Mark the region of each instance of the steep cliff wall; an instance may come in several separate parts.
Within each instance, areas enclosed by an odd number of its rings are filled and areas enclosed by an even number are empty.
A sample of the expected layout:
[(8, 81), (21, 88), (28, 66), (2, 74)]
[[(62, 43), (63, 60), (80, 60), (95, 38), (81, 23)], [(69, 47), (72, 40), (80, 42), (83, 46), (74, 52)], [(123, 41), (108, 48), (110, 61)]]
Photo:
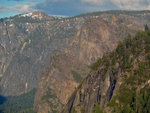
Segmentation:
[(150, 98), (149, 93), (150, 95), (150, 74), (149, 67), (150, 69), (149, 53), (150, 31), (145, 30), (147, 31), (143, 32), (139, 32), (134, 36), (136, 37), (126, 37), (128, 38), (122, 42), (124, 43), (119, 43), (117, 49), (104, 55), (103, 58), (99, 59), (97, 62), (92, 65), (92, 69), (88, 76), (87, 77), (79, 86), (75, 91), (69, 100), (62, 113), (104, 113), (102, 112), (111, 113), (135, 112), (140, 113), (145, 112), (149, 112)]
[[(78, 76), (81, 81), (86, 76), (89, 71), (89, 67), (97, 58), (102, 57), (103, 53), (106, 52), (111, 51), (117, 47), (119, 41), (122, 41), (129, 34), (133, 35), (134, 34), (139, 30), (143, 29), (144, 28), (139, 24), (135, 24), (136, 21), (141, 21), (138, 17), (142, 17), (145, 20), (147, 20), (146, 17), (141, 16), (141, 15), (136, 17), (128, 15), (127, 14), (125, 19), (125, 15), (122, 15), (104, 14), (97, 17), (94, 17), (96, 16), (90, 18), (85, 21), (83, 27), (79, 28), (74, 39), (65, 51), (65, 52), (53, 56), (53, 58), (56, 62), (52, 63), (53, 67), (50, 60), (49, 67), (43, 70), (47, 72), (43, 74), (42, 73), (38, 89), (35, 98), (34, 110), (40, 113), (55, 112), (60, 112), (60, 109), (61, 111), (63, 105), (67, 102), (69, 96), (71, 96), (73, 92), (77, 87), (79, 84), (79, 82), (75, 80), (74, 75)], [(51, 92), (48, 92), (49, 87), (51, 90)], [(136, 18), (135, 20), (129, 19), (131, 18)], [(55, 95), (55, 97), (51, 96), (51, 94)], [(143, 23), (143, 27), (144, 26), (145, 23)], [(43, 97), (47, 96), (47, 98)], [(63, 57), (66, 56), (68, 57)], [(55, 79), (52, 78), (54, 77)]]
[(34, 88), (37, 88), (40, 77), (41, 69), (45, 67), (45, 66), (49, 60), (50, 56), (53, 51), (58, 50), (63, 51), (70, 44), (74, 37), (78, 28), (78, 27), (82, 25), (83, 21), (84, 20), (80, 19), (77, 21), (74, 19), (69, 19), (49, 17), (43, 13), (39, 12), (35, 12), (23, 15), (19, 15), (8, 19), (1, 20), (0, 25), (0, 57), (1, 55), (0, 62), (0, 94), (6, 96), (15, 95), (19, 95), (25, 93), (26, 93)]

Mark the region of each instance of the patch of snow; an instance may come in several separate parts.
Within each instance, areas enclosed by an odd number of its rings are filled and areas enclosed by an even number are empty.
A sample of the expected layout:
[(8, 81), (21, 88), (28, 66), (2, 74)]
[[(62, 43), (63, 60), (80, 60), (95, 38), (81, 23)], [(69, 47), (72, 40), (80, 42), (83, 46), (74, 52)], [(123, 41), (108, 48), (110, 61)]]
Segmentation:
[(32, 16), (32, 12), (30, 13), (28, 13), (20, 16), (24, 17), (31, 16)]
[(33, 17), (34, 19), (37, 18), (42, 19), (42, 15), (41, 14), (39, 15), (32, 15), (32, 19)]
[(13, 25), (14, 24), (10, 24), (9, 27), (12, 27)]
[(95, 18), (98, 18), (100, 16), (95, 16)]
[(30, 29), (26, 29), (27, 33), (29, 30)]
[(30, 17), (34, 19), (36, 18), (40, 19), (44, 18), (43, 17), (41, 13), (37, 14), (35, 14), (31, 12), (32, 13), (29, 13), (21, 15), (21, 17)]

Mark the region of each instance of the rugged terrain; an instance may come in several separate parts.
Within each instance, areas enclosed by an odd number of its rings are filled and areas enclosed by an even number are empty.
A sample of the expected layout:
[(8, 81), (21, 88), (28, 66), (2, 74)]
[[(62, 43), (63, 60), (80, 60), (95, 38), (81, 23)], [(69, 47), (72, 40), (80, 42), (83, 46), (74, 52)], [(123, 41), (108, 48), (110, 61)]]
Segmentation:
[(150, 32), (146, 25), (145, 31), (139, 31), (134, 37), (128, 36), (123, 42), (118, 44), (118, 46), (115, 50), (104, 55), (103, 58), (97, 60), (91, 67), (91, 71), (88, 76), (84, 80), (75, 91), (69, 100), (62, 113), (149, 113), (150, 111), (150, 69)]
[(90, 66), (97, 58), (102, 57), (104, 52), (111, 51), (117, 47), (119, 41), (122, 41), (126, 36), (130, 35), (134, 35), (138, 30), (142, 30), (145, 24), (150, 25), (150, 11), (135, 11), (131, 12), (127, 11), (113, 11), (99, 12), (71, 17), (66, 18), (56, 17), (51, 17), (41, 12), (37, 11), (31, 13), (19, 15), (10, 18), (0, 19), (0, 87), (0, 95), (7, 96), (17, 96), (28, 95), (29, 91), (35, 91), (34, 88), (38, 88), (36, 94), (34, 104), (34, 110), (40, 113), (54, 112), (59, 111), (63, 108), (63, 105), (67, 103), (68, 99), (72, 94), (82, 80), (86, 77), (90, 70)]
[[(60, 112), (63, 106), (67, 102), (68, 98), (72, 95), (72, 93), (77, 87), (82, 80), (82, 78), (85, 78), (90, 69), (89, 68), (91, 64), (92, 63), (98, 58), (103, 56), (103, 53), (106, 52), (111, 51), (117, 47), (119, 41), (122, 41), (126, 36), (130, 35), (134, 35), (138, 30), (142, 30), (145, 23), (149, 21), (149, 13), (144, 13), (142, 12), (137, 14), (133, 12), (132, 14), (122, 14), (120, 11), (120, 14), (109, 13), (105, 12), (107, 13), (99, 13), (95, 15), (88, 14), (83, 16), (88, 17), (88, 18), (77, 32), (74, 39), (65, 50), (65, 51), (61, 53), (57, 52), (56, 55), (52, 56), (47, 68), (43, 69), (43, 73), (42, 73), (37, 92), (35, 97), (34, 110), (40, 113), (56, 112)], [(82, 17), (82, 14), (81, 16), (78, 17)], [(143, 21), (140, 20), (145, 20)]]
[(83, 23), (82, 19), (77, 21), (74, 19), (69, 20), (69, 21), (66, 19), (50, 17), (41, 12), (34, 12), (28, 14), (20, 15), (7, 19), (1, 19), (0, 26), (0, 57), (1, 55), (0, 62), (0, 94), (6, 96), (10, 96), (23, 94), (33, 89), (33, 88), (37, 88), (40, 76), (40, 72), (42, 68), (46, 65), (49, 60), (50, 56), (53, 51), (58, 50), (63, 51), (70, 43), (72, 41), (77, 30), (82, 24)]

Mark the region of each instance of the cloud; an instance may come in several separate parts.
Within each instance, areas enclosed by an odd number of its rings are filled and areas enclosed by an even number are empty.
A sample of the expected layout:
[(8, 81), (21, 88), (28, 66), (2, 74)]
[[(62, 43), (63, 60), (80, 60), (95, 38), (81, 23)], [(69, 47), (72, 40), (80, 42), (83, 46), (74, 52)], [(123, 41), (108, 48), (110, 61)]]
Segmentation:
[[(57, 15), (72, 16), (77, 15), (83, 13), (98, 11), (107, 10), (121, 10), (119, 9), (126, 10), (150, 10), (150, 0), (29, 0), (6, 0), (8, 1), (22, 1), (25, 3), (23, 4), (18, 4), (14, 6), (6, 6), (0, 5), (0, 12), (11, 11), (15, 11), (21, 13), (34, 11), (35, 9), (40, 10), (48, 14), (53, 15)], [(17, 2), (19, 3), (21, 2)]]
[(1, 5), (0, 6), (0, 12), (5, 12), (7, 9), (5, 6)]
[(13, 7), (10, 7), (10, 9), (21, 13), (24, 12), (30, 12), (34, 10), (30, 5), (17, 5)]
[(150, 9), (149, 7), (150, 5), (150, 1), (148, 0), (112, 0), (112, 2), (118, 6), (118, 7), (122, 9), (135, 10), (143, 10)]
[(80, 0), (46, 0), (45, 2), (38, 4), (35, 6), (35, 9), (38, 9), (43, 11), (47, 13), (47, 14), (56, 15), (62, 15), (66, 16), (64, 15), (70, 16), (74, 15), (85, 12), (82, 10), (84, 10), (83, 7), (85, 7), (84, 4), (81, 3)]
[(6, 0), (9, 1), (25, 1), (23, 0)]
[[(44, 0), (47, 2), (61, 2), (70, 1), (72, 0)], [(77, 1), (78, 1), (79, 0), (77, 0)]]
[(135, 10), (143, 10), (150, 9), (150, 0), (81, 0), (82, 2), (91, 4), (95, 4), (95, 6), (103, 6), (107, 4), (112, 4), (112, 5), (116, 6), (116, 9), (120, 9)]
[(71, 16), (83, 13), (91, 12), (95, 11), (110, 10), (121, 10), (119, 9), (126, 10), (145, 10), (150, 9), (150, 0), (47, 0), (44, 2), (36, 5), (35, 8), (43, 11), (47, 13), (47, 14), (56, 15), (64, 15)]
[(0, 12), (13, 11), (17, 12), (22, 13), (30, 12), (34, 10), (32, 6), (25, 4), (18, 4), (20, 5), (10, 6), (6, 6), (0, 5)]
[(108, 0), (80, 0), (83, 2), (93, 4), (98, 5), (102, 5)]
[(36, 5), (35, 8), (45, 12), (48, 14), (53, 15), (57, 15), (72, 16), (77, 15), (83, 13), (91, 12), (95, 11), (116, 9), (116, 7), (119, 8), (116, 5), (110, 2), (105, 2), (109, 0), (107, 0), (103, 1), (105, 0), (46, 0), (46, 1), (41, 4), (41, 3)]

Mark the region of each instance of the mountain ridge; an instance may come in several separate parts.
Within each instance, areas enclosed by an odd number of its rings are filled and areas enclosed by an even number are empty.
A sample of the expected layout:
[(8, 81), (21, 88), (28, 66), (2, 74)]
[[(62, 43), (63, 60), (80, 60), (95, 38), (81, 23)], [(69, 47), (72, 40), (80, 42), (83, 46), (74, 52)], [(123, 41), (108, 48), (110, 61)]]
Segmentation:
[[(72, 95), (72, 91), (76, 89), (79, 84), (74, 78), (74, 74), (77, 77), (81, 76), (85, 77), (87, 76), (82, 76), (89, 72), (89, 65), (93, 62), (99, 57), (102, 57), (104, 52), (108, 51), (112, 51), (112, 50), (117, 47), (119, 41), (122, 41), (129, 34), (134, 35), (138, 30), (142, 30), (144, 25), (142, 25), (141, 20), (137, 17), (125, 15), (120, 15), (118, 16), (110, 14), (111, 15), (107, 14), (103, 15), (99, 16), (101, 17), (95, 18), (95, 17), (87, 19), (81, 27), (77, 32), (75, 38), (65, 50), (62, 55), (53, 58), (56, 62), (53, 63), (52, 67), (50, 62), (48, 70), (51, 70), (47, 73), (40, 76), (43, 78), (41, 78), (37, 92), (35, 97), (34, 110), (38, 112), (39, 113), (56, 112), (60, 112), (64, 105), (55, 107), (57, 104), (61, 105), (61, 104), (65, 104), (68, 99), (68, 97)], [(62, 78), (66, 78), (65, 84), (64, 82), (60, 82), (60, 79), (64, 79)], [(80, 70), (84, 67), (85, 69), (87, 65), (88, 70), (83, 70), (85, 71)], [(51, 97), (52, 94), (55, 95), (55, 98)], [(42, 97), (46, 97), (44, 96), (48, 97), (43, 99), (42, 101)], [(51, 92), (48, 91), (49, 87), (51, 90)], [(82, 68), (78, 68), (79, 66), (83, 66)], [(67, 58), (63, 57), (65, 56), (69, 56)], [(72, 61), (76, 61), (73, 64)], [(70, 83), (70, 79), (72, 81), (71, 84)], [(51, 78), (55, 78), (56, 79), (51, 79)], [(143, 17), (143, 19), (145, 18), (147, 17)], [(65, 85), (69, 84), (71, 85)], [(70, 62), (69, 64), (67, 63)], [(84, 64), (86, 65), (81, 65)], [(69, 89), (70, 91), (67, 90)]]
[[(104, 13), (97, 16), (87, 16), (64, 18), (57, 17), (41, 16), (44, 18), (33, 18), (29, 16), (16, 16), (6, 19), (1, 19), (0, 22), (0, 72), (1, 76), (0, 81), (0, 94), (7, 96), (18, 96), (22, 94), (26, 94), (33, 89), (38, 87), (34, 103), (34, 107), (36, 111), (41, 111), (42, 113), (50, 111), (56, 111), (56, 106), (58, 103), (58, 110), (61, 110), (63, 108), (63, 104), (66, 104), (68, 99), (78, 85), (81, 79), (85, 78), (89, 70), (89, 65), (95, 61), (98, 57), (102, 57), (104, 52), (112, 50), (117, 47), (119, 41), (121, 41), (129, 34), (134, 35), (136, 31), (144, 29), (143, 25), (147, 24), (150, 25), (149, 21), (150, 17), (149, 12), (145, 14), (142, 11), (139, 16), (139, 14), (129, 15), (131, 14), (110, 14)], [(56, 90), (57, 87), (60, 90)], [(50, 98), (54, 96), (54, 99)], [(43, 69), (45, 71), (40, 71)], [(67, 62), (70, 61), (71, 63)]]
[[(55, 50), (59, 50), (62, 51), (71, 41), (72, 40), (75, 33), (78, 28), (83, 22), (82, 20), (80, 21), (71, 20), (70, 23), (66, 21), (58, 20), (60, 19), (55, 18), (51, 20), (39, 20), (28, 17), (22, 17), (16, 16), (18, 17), (14, 17), (11, 19), (7, 19), (0, 23), (1, 25), (1, 43), (0, 41), (1, 47), (1, 56), (5, 56), (1, 58), (2, 65), (1, 63), (1, 76), (2, 76), (0, 84), (0, 93), (6, 95), (4, 96), (11, 95), (18, 95), (24, 93), (26, 83), (28, 83), (28, 91), (33, 88), (37, 87), (38, 82), (41, 68), (46, 64), (49, 59), (50, 53)], [(23, 79), (24, 82), (18, 81), (18, 77)], [(19, 83), (21, 85), (13, 86), (13, 84), (15, 85)], [(5, 60), (7, 56), (9, 60)], [(3, 76), (3, 74), (7, 75)], [(17, 79), (17, 82), (13, 82), (16, 81)], [(32, 76), (27, 76), (30, 75)], [(4, 83), (7, 82), (9, 83)], [(16, 88), (19, 87), (21, 88)]]
[(92, 65), (92, 69), (88, 76), (83, 81), (70, 98), (62, 113), (106, 113), (104, 112), (111, 113), (122, 113), (126, 112), (127, 113), (131, 112), (144, 113), (149, 112), (149, 107), (150, 103), (149, 102), (150, 98), (148, 94), (150, 93), (150, 87), (149, 64), (149, 47), (150, 31), (144, 30), (146, 31), (142, 31), (138, 32), (132, 39), (129, 35), (121, 44), (120, 42), (118, 46), (115, 50), (104, 55), (103, 58), (97, 60), (97, 62)]

